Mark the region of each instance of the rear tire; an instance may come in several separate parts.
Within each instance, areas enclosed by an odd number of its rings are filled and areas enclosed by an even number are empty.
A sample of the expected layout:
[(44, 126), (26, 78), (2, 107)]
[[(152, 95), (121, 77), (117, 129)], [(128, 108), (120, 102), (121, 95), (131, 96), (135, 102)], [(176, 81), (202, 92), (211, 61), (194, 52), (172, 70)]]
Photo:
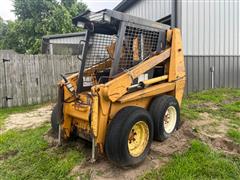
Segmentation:
[(177, 129), (179, 128), (180, 122), (180, 110), (178, 102), (175, 97), (167, 95), (163, 95), (156, 98), (155, 98), (151, 104), (150, 109), (150, 113), (153, 119), (154, 125), (154, 139), (159, 141), (163, 141), (170, 137), (173, 132)]
[(129, 106), (131, 107), (126, 107), (119, 111), (115, 117), (111, 122), (108, 128), (106, 136), (105, 145), (105, 151), (108, 158), (110, 160), (117, 165), (123, 167), (136, 165), (142, 162), (146, 157), (149, 152), (153, 136), (153, 123), (150, 114), (144, 109), (139, 107)]

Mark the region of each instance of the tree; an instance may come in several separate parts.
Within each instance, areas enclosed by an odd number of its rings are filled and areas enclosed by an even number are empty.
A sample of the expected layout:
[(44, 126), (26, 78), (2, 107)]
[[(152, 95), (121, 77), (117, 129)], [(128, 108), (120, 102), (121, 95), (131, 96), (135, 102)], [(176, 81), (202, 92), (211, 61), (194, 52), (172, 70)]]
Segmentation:
[[(0, 18), (0, 49), (6, 48), (13, 49), (21, 53), (28, 53), (35, 54), (40, 52), (40, 49), (42, 36), (51, 34), (75, 32), (81, 30), (72, 26), (71, 18), (86, 10), (87, 6), (83, 3), (76, 0), (62, 0), (60, 3), (56, 0), (14, 0), (14, 12), (18, 19), (14, 22), (8, 21), (10, 22), (4, 23)], [(4, 36), (2, 35), (4, 32)]]
[[(15, 49), (19, 50), (18, 46), (21, 46), (20, 39), (18, 42), (19, 37), (16, 32), (16, 23), (11, 21), (4, 21), (1, 17), (0, 19), (0, 49)], [(13, 48), (13, 46), (14, 44), (15, 48)]]
[(76, 1), (78, 0), (61, 0), (61, 4), (65, 7), (67, 8), (71, 15), (73, 17), (77, 15), (81, 12), (84, 12), (87, 8), (86, 3), (85, 5), (82, 1), (78, 2)]
[(6, 33), (7, 29), (7, 25), (6, 25), (1, 17), (0, 18), (0, 49), (3, 49), (3, 43), (4, 37)]

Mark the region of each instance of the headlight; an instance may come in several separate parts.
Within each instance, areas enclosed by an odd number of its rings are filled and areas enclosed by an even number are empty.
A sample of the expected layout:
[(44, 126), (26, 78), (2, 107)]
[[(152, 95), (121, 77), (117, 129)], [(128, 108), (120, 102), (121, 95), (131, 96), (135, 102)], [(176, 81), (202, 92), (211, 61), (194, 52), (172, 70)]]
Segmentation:
[(78, 23), (77, 21), (77, 27), (84, 28), (85, 27), (85, 23), (79, 21)]
[(110, 22), (111, 21), (111, 17), (107, 16), (104, 12), (98, 12), (100, 13), (96, 13), (89, 16), (89, 20), (91, 21), (100, 22), (105, 21), (106, 22)]
[(111, 17), (105, 14), (104, 15), (104, 21), (109, 22), (110, 24), (111, 20)]

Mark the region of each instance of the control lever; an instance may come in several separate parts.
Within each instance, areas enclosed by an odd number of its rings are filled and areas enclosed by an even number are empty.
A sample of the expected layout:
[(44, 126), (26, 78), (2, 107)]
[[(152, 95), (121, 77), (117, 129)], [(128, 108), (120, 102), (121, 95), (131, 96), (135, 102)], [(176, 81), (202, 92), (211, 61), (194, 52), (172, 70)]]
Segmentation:
[(76, 98), (76, 92), (73, 86), (67, 79), (63, 74), (60, 74), (60, 75), (63, 79), (65, 83), (66, 87), (70, 93), (74, 95)]

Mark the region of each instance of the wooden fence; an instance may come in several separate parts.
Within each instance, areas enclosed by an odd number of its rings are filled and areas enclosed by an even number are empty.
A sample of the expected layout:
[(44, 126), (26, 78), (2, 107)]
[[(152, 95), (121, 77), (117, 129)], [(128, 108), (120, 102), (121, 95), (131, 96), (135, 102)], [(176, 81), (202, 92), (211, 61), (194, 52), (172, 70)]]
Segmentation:
[(80, 63), (76, 56), (40, 55), (26, 55), (7, 53), (0, 53), (0, 95), (1, 99), (0, 102), (0, 107), (6, 107), (36, 104), (55, 100), (57, 95), (57, 81), (61, 79), (60, 74), (68, 73), (76, 71), (79, 69), (79, 65)]
[[(60, 79), (60, 73), (64, 74), (72, 72), (78, 71), (80, 63), (76, 56), (40, 55), (22, 55), (9, 52), (2, 53), (0, 50), (0, 107), (6, 107), (36, 104), (56, 100), (57, 92), (57, 83)], [(185, 56), (187, 75), (187, 84), (185, 93), (195, 92), (212, 88), (240, 88), (240, 56)], [(5, 99), (10, 98), (9, 101)]]

